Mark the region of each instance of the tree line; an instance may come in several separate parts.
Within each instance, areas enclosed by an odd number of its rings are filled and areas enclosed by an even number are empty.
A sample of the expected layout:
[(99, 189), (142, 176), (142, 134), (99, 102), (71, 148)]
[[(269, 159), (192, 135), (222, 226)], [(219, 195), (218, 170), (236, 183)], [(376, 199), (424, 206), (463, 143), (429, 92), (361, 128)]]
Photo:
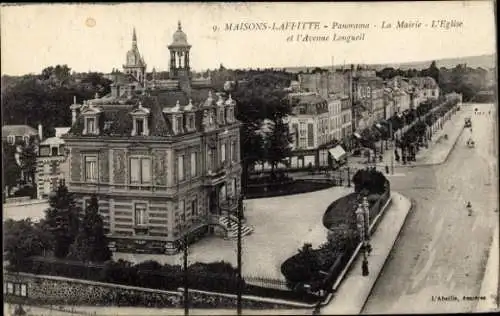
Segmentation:
[(111, 81), (107, 79), (100, 73), (93, 72), (81, 74), (73, 73), (67, 65), (59, 65), (45, 68), (40, 74), (32, 74), (19, 77), (2, 76), (2, 125), (14, 125), (23, 124), (35, 127), (42, 123), (44, 136), (50, 137), (55, 135), (55, 127), (71, 126), (71, 112), (69, 108), (76, 96), (77, 102), (81, 103), (85, 100), (93, 98), (97, 92), (101, 96), (109, 93)]

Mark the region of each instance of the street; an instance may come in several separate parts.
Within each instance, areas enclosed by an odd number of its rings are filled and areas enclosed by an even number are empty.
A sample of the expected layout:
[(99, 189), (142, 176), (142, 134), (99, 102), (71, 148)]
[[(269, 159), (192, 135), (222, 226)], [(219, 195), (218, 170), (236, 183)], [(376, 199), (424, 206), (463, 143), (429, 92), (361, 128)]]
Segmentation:
[[(391, 189), (399, 192), (415, 201), (415, 207), (408, 217), (397, 241), (363, 309), (363, 314), (392, 313), (452, 313), (471, 312), (479, 301), (473, 297), (479, 295), (493, 231), (498, 220), (498, 187), (496, 151), (496, 132), (494, 105), (464, 105), (461, 111), (468, 111), (472, 119), (473, 133), (467, 128), (462, 134), (446, 162), (440, 165), (397, 169), (405, 173), (406, 177), (395, 177), (391, 179)], [(465, 144), (471, 135), (476, 143), (476, 148), (468, 148)], [(469, 217), (465, 207), (467, 200), (472, 203), (473, 215)], [(472, 110), (477, 106), (484, 114), (476, 116)], [(464, 296), (473, 298), (468, 301)]]

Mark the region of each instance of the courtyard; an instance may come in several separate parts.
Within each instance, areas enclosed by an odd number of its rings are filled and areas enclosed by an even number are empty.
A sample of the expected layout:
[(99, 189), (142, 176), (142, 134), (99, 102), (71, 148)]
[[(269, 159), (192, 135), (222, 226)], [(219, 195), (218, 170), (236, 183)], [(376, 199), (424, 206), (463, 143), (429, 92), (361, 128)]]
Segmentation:
[[(353, 191), (354, 188), (334, 187), (324, 190), (290, 196), (245, 200), (245, 208), (246, 224), (254, 228), (253, 234), (244, 237), (242, 241), (242, 272), (244, 277), (253, 277), (284, 280), (280, 270), (282, 262), (294, 254), (305, 243), (311, 243), (314, 248), (327, 241), (327, 230), (322, 223), (322, 218), (327, 207), (335, 200)], [(237, 261), (236, 240), (227, 240), (217, 237), (207, 237), (190, 246), (188, 259), (189, 263), (202, 262), (207, 263), (211, 262), (224, 261), (236, 266)], [(171, 264), (182, 264), (182, 254), (172, 255), (163, 255), (120, 253), (114, 253), (114, 259), (122, 259), (136, 263), (151, 260)]]

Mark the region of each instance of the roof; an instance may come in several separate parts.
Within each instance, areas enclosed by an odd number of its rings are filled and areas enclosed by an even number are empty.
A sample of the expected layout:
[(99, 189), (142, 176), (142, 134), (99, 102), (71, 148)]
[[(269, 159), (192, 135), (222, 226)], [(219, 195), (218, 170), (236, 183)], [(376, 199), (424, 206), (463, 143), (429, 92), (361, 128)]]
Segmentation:
[(63, 144), (65, 143), (64, 140), (58, 137), (50, 137), (43, 141), (40, 145), (54, 145), (58, 146)]
[(13, 136), (36, 135), (38, 134), (38, 131), (34, 128), (31, 127), (27, 125), (6, 125), (2, 126), (2, 137), (5, 137), (13, 135)]
[(317, 94), (305, 94), (301, 95), (290, 95), (289, 98), (292, 103), (292, 105), (308, 105), (322, 103), (327, 101), (324, 98)]
[(179, 20), (178, 24), (178, 28), (177, 30), (173, 35), (173, 41), (171, 45), (168, 46), (170, 47), (190, 47), (190, 46), (187, 41), (187, 36), (182, 30), (181, 22)]
[[(121, 99), (102, 103), (96, 102), (95, 108), (100, 110), (99, 122), (98, 123), (101, 131), (101, 135), (110, 136), (117, 136), (130, 135), (133, 128), (133, 121), (131, 113), (137, 110), (140, 102), (143, 110), (149, 111), (148, 122), (150, 132), (150, 136), (156, 136), (163, 137), (172, 135), (172, 129), (168, 121), (164, 115), (164, 108), (174, 108), (178, 101), (182, 110), (192, 102), (192, 111), (204, 106), (208, 98), (210, 89), (205, 88), (203, 89), (191, 89), (188, 93), (181, 90), (170, 91), (166, 90), (160, 90), (152, 91), (147, 95), (137, 95), (123, 103)], [(81, 137), (84, 126), (83, 116), (79, 115), (75, 123), (71, 128), (68, 134)], [(217, 96), (212, 96), (214, 105), (217, 100)], [(198, 117), (202, 114), (196, 113)]]

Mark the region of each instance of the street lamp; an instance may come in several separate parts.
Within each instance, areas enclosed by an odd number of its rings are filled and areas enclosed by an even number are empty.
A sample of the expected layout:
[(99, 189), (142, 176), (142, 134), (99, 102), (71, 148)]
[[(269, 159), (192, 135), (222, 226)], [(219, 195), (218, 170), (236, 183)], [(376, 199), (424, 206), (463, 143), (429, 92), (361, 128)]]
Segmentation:
[(362, 204), (364, 213), (365, 234), (366, 248), (368, 255), (371, 253), (371, 249), (370, 238), (371, 240), (370, 231), (370, 222), (369, 205), (366, 195), (365, 197), (364, 195)]
[(363, 204), (359, 203), (357, 208), (356, 213), (357, 226), (362, 244), (363, 257), (362, 268), (362, 275), (364, 276), (368, 276), (369, 274), (367, 255), (366, 239), (365, 234), (365, 217), (364, 213)]

